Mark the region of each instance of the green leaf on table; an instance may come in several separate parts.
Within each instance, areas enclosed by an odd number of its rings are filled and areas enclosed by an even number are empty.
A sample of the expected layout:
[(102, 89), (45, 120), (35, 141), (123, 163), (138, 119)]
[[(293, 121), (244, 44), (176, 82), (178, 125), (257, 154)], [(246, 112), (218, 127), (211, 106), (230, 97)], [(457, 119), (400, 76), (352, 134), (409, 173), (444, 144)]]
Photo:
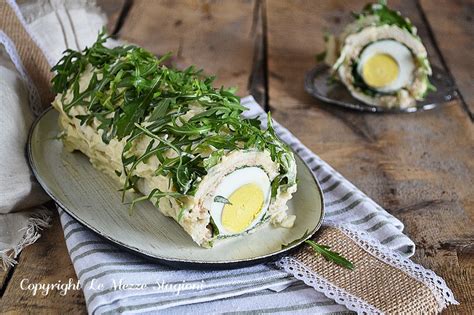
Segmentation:
[(345, 268), (352, 270), (354, 269), (354, 264), (342, 256), (338, 253), (330, 250), (330, 247), (326, 245), (319, 244), (311, 240), (308, 240), (304, 242), (311, 246), (313, 250), (317, 253), (322, 255), (326, 260), (331, 261)]

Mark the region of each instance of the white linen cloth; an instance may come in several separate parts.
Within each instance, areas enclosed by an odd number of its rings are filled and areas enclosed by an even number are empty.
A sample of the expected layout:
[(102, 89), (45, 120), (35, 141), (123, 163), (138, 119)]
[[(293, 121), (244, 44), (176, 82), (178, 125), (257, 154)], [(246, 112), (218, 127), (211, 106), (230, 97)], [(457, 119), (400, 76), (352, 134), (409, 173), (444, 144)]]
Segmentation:
[[(84, 292), (88, 310), (90, 314), (135, 313), (156, 313), (162, 311), (167, 314), (191, 312), (196, 313), (256, 313), (267, 312), (322, 313), (348, 311), (344, 306), (340, 305), (270, 264), (259, 265), (242, 269), (222, 271), (206, 271), (180, 270), (154, 263), (124, 250), (101, 238), (80, 224), (61, 209), (60, 215), (68, 250)], [(403, 224), (379, 206), (308, 149), (286, 129), (275, 122), (274, 127), (279, 137), (291, 146), (296, 153), (306, 162), (318, 179), (324, 192), (326, 204), (326, 220), (341, 223), (349, 223), (356, 228), (365, 231), (370, 236), (388, 247), (387, 250), (393, 250), (410, 257), (414, 252), (414, 243), (402, 233)], [(267, 116), (250, 95), (242, 100), (242, 104), (250, 110), (244, 112), (244, 117), (258, 117), (263, 123)], [(134, 287), (126, 289), (119, 284), (127, 284)]]
[(50, 219), (48, 210), (39, 206), (49, 199), (35, 180), (28, 166), (25, 151), (25, 147), (29, 129), (34, 118), (29, 106), (29, 93), (26, 82), (25, 72), (17, 69), (22, 66), (13, 62), (8, 52), (14, 49), (5, 34), (0, 29), (0, 264), (4, 268), (15, 263), (15, 259), (22, 249), (39, 238), (41, 228), (48, 226)]
[[(34, 179), (28, 165), (25, 149), (29, 129), (34, 119), (34, 114), (38, 114), (42, 104), (33, 104), (33, 100), (38, 100), (37, 92), (24, 68), (12, 40), (0, 29), (0, 197), (0, 265), (4, 268), (17, 262), (16, 258), (24, 247), (33, 243), (41, 236), (41, 229), (49, 225), (51, 212), (40, 206), (49, 199)], [(94, 0), (43, 0), (37, 1), (23, 0), (17, 1), (7, 0), (7, 4), (11, 6), (28, 33), (43, 51), (51, 67), (61, 58), (62, 52), (68, 48), (80, 50), (94, 42), (98, 33), (106, 23), (106, 17), (98, 11)]]

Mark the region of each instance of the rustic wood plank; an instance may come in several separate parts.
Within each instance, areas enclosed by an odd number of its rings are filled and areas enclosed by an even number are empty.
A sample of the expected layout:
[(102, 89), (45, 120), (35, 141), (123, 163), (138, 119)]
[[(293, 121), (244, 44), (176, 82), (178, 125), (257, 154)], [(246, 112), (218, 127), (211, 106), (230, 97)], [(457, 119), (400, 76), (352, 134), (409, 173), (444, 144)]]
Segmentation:
[(349, 21), (348, 11), (360, 9), (360, 5), (352, 1), (348, 2), (336, 1), (309, 1), (301, 0), (290, 2), (278, 1), (267, 1), (266, 19), (267, 23), (268, 55), (268, 68), (269, 100), (274, 108), (295, 108), (314, 103), (312, 98), (304, 92), (303, 85), (305, 73), (315, 66), (315, 55), (324, 50), (323, 32), (329, 29), (333, 30), (334, 25), (339, 25), (338, 29)]
[(252, 68), (255, 34), (253, 23), (253, 10), (255, 6), (254, 1), (187, 1), (135, 1), (120, 34), (120, 38), (136, 43), (159, 55), (172, 51), (175, 55), (174, 61), (178, 67), (186, 67), (194, 64), (198, 67), (205, 69), (206, 73), (217, 75), (216, 85), (237, 86), (240, 95), (246, 95), (248, 82)]
[(27, 310), (42, 314), (86, 314), (86, 308), (82, 290), (69, 291), (66, 295), (62, 296), (59, 290), (52, 290), (46, 295), (39, 293), (33, 296), (32, 291), (22, 290), (21, 285), (23, 280), (23, 286), (28, 283), (35, 283), (54, 284), (59, 282), (66, 283), (71, 280), (74, 283), (78, 282), (70, 258), (68, 254), (62, 230), (57, 213), (55, 212), (52, 227), (43, 231), (43, 235), (34, 245), (26, 247), (21, 254), (18, 263), (1, 300), (1, 311), (22, 314)]
[(108, 22), (107, 25), (107, 29), (109, 34), (113, 34), (117, 32), (119, 27), (120, 17), (124, 15), (124, 10), (128, 10), (131, 4), (130, 0), (98, 0), (97, 5), (107, 17)]
[[(456, 100), (430, 112), (402, 115), (387, 115), (365, 114), (325, 105), (307, 96), (303, 89), (304, 73), (315, 65), (314, 54), (324, 49), (322, 38), (326, 30), (338, 28), (347, 21), (349, 10), (360, 10), (366, 1), (349, 2), (343, 1), (299, 1), (289, 4), (285, 1), (271, 0), (266, 5), (268, 48), (269, 104), (275, 118), (290, 129), (309, 147), (375, 200), (405, 223), (407, 234), (414, 240), (418, 248), (414, 260), (432, 269), (445, 279), (462, 305), (449, 308), (445, 313), (472, 313), (474, 308), (472, 292), (474, 255), (461, 244), (468, 244), (473, 237), (474, 207), (472, 196), (473, 178), (474, 128), (460, 101)], [(392, 5), (408, 15), (417, 26), (431, 57), (432, 64), (442, 65), (415, 2), (391, 1)]]
[(472, 53), (474, 50), (474, 28), (473, 24), (474, 14), (474, 2), (467, 0), (454, 1), (444, 0), (434, 1), (420, 0), (419, 2), (426, 18), (432, 30), (432, 32), (440, 51), (454, 78), (459, 89), (461, 96), (472, 116), (474, 112), (474, 65), (472, 61)]
[(13, 268), (15, 267), (9, 266), (4, 270), (5, 269), (0, 269), (0, 297), (1, 297), (8, 284), (8, 281), (11, 276), (12, 272), (13, 274)]

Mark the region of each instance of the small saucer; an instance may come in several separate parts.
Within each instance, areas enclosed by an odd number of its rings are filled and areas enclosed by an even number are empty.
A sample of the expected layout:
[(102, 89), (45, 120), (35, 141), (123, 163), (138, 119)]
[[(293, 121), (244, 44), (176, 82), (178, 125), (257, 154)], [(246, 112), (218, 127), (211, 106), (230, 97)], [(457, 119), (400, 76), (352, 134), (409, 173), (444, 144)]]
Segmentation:
[(320, 64), (307, 73), (305, 79), (305, 90), (314, 97), (324, 102), (352, 109), (366, 112), (383, 113), (409, 113), (429, 110), (437, 107), (457, 97), (456, 87), (449, 73), (435, 66), (432, 67), (433, 73), (430, 79), (431, 83), (435, 86), (437, 90), (429, 92), (425, 99), (417, 102), (416, 106), (405, 108), (389, 108), (371, 105), (366, 104), (354, 98), (343, 84), (339, 82), (330, 83), (332, 74), (331, 75), (330, 67), (324, 64)]

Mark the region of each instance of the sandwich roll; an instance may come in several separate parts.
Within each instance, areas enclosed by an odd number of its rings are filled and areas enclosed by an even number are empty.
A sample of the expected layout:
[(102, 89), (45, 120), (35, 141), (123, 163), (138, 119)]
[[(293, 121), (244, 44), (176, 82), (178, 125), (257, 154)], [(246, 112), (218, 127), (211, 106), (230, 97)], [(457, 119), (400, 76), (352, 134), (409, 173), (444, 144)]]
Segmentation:
[(241, 114), (245, 109), (231, 90), (212, 88), (212, 79), (191, 68), (181, 71), (163, 65), (164, 58), (159, 59), (140, 47), (126, 46), (111, 49), (104, 46), (105, 37), (102, 33), (93, 46), (81, 52), (69, 50), (53, 69), (57, 73), (52, 84), (57, 94), (52, 106), (59, 112), (60, 137), (67, 151), (79, 151), (86, 155), (95, 168), (115, 179), (123, 186), (123, 195), (133, 196), (129, 192), (140, 193), (131, 203), (131, 209), (139, 202), (151, 201), (161, 213), (174, 219), (199, 246), (212, 247), (216, 241), (243, 235), (270, 223), (275, 227), (292, 228), (295, 218), (287, 213), (287, 204), (296, 190), (296, 166), (293, 152), (275, 136), (269, 116), (267, 126), (262, 130), (259, 119), (242, 119)]

